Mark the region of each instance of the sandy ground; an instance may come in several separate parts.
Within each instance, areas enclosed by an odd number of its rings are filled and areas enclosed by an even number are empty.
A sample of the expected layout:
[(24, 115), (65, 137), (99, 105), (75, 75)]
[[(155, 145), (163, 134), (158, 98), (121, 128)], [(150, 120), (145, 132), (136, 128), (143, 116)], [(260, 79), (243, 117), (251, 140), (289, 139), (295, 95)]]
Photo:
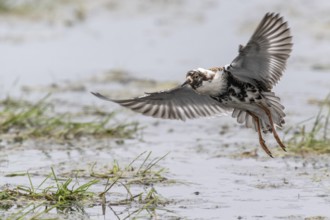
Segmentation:
[[(76, 168), (86, 168), (90, 163), (107, 164), (115, 159), (127, 163), (144, 151), (152, 151), (153, 155), (160, 156), (170, 153), (159, 165), (167, 170), (166, 177), (185, 183), (156, 186), (158, 193), (171, 201), (165, 208), (172, 212), (159, 212), (159, 219), (330, 219), (329, 203), (330, 181), (328, 156), (284, 156), (269, 135), (267, 141), (275, 155), (274, 159), (268, 158), (258, 145), (257, 134), (236, 124), (235, 120), (229, 117), (196, 120), (187, 122), (167, 121), (144, 117), (122, 109), (115, 104), (103, 102), (90, 95), (88, 91), (100, 91), (118, 97), (128, 97), (171, 86), (182, 81), (187, 70), (198, 67), (210, 67), (229, 63), (237, 53), (238, 44), (245, 43), (264, 14), (269, 11), (280, 12), (289, 22), (294, 38), (294, 48), (285, 73), (275, 90), (286, 107), (287, 128), (318, 114), (318, 107), (308, 103), (312, 99), (322, 100), (330, 91), (330, 66), (328, 62), (330, 29), (330, 1), (279, 1), (270, 3), (262, 1), (171, 1), (154, 1), (137, 1), (133, 3), (126, 1), (109, 1), (91, 2), (79, 5), (79, 9), (84, 12), (82, 20), (78, 15), (72, 16), (74, 9), (63, 7), (51, 16), (42, 14), (18, 18), (5, 16), (0, 23), (0, 58), (2, 62), (0, 76), (0, 97), (12, 96), (36, 100), (46, 95), (51, 84), (60, 87), (52, 94), (52, 99), (66, 103), (63, 109), (73, 111), (86, 106), (96, 106), (108, 111), (118, 110), (117, 120), (138, 121), (144, 129), (135, 139), (125, 141), (120, 146), (111, 140), (95, 140), (79, 141), (71, 146), (41, 143), (30, 141), (19, 146), (2, 143), (0, 159), (0, 184), (28, 184), (26, 177), (5, 178), (7, 173), (28, 171), (48, 174), (50, 165), (61, 171)], [(137, 79), (157, 80), (164, 83), (153, 88), (145, 82), (129, 83), (101, 79), (114, 69), (127, 72)], [(85, 219), (104, 219), (100, 206), (85, 210)], [(110, 210), (106, 210), (105, 220), (114, 218)], [(35, 182), (41, 181), (43, 177), (36, 177)]]

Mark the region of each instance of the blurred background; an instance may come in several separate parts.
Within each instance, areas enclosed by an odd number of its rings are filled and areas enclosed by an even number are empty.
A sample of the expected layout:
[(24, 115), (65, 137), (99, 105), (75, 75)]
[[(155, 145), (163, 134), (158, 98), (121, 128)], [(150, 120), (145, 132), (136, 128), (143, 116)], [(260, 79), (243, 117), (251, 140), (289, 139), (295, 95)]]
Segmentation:
[[(330, 110), (323, 125), (315, 116), (326, 104), (329, 108), (330, 101), (325, 99), (330, 92), (330, 0), (290, 0), (267, 1), (257, 0), (236, 0), (232, 1), (216, 0), (195, 1), (186, 0), (0, 0), (0, 100), (10, 97), (21, 98), (21, 108), (26, 107), (25, 98), (36, 102), (51, 93), (49, 100), (57, 111), (50, 114), (74, 112), (73, 118), (80, 122), (89, 119), (101, 119), (116, 110), (115, 121), (121, 123), (138, 122), (137, 137), (117, 140), (109, 138), (99, 138), (94, 134), (87, 137), (58, 140), (31, 137), (18, 138), (20, 129), (6, 140), (0, 142), (0, 168), (0, 184), (28, 184), (26, 176), (13, 178), (7, 174), (30, 171), (36, 173), (34, 181), (42, 181), (49, 173), (49, 167), (53, 166), (64, 173), (70, 173), (74, 168), (88, 170), (88, 163), (107, 164), (111, 161), (129, 162), (142, 152), (151, 151), (158, 157), (171, 153), (160, 163), (168, 172), (165, 177), (179, 181), (173, 184), (155, 184), (158, 192), (171, 201), (165, 206), (175, 215), (174, 219), (326, 219), (308, 217), (329, 215), (328, 209), (330, 201), (329, 140), (328, 129), (321, 130), (329, 123)], [(239, 44), (245, 44), (266, 12), (280, 13), (289, 24), (294, 44), (292, 53), (281, 81), (274, 89), (285, 107), (287, 125), (279, 134), (289, 146), (287, 153), (281, 152), (270, 134), (265, 138), (276, 158), (272, 160), (260, 149), (256, 133), (239, 125), (231, 118), (203, 119), (185, 122), (158, 120), (127, 111), (112, 103), (103, 102), (92, 96), (89, 91), (101, 92), (114, 98), (126, 98), (161, 89), (168, 89), (182, 82), (188, 70), (200, 67), (206, 68), (228, 64), (236, 57)], [(307, 127), (318, 126), (309, 133), (310, 140), (317, 141), (323, 136), (321, 148), (302, 149), (305, 145), (305, 127), (300, 125), (307, 120)], [(100, 204), (87, 211), (88, 215), (103, 219)], [(296, 148), (298, 139), (302, 145)], [(9, 102), (3, 101), (4, 109)], [(2, 135), (6, 136), (9, 127)]]
[(18, 90), (22, 84), (34, 84), (57, 83), (64, 79), (74, 80), (114, 69), (121, 69), (140, 77), (163, 80), (175, 80), (182, 81), (186, 72), (192, 68), (203, 67), (221, 66), (230, 62), (236, 56), (239, 44), (245, 44), (256, 26), (266, 12), (279, 12), (288, 21), (292, 31), (294, 45), (293, 52), (288, 64), (288, 70), (284, 77), (294, 71), (310, 69), (318, 71), (328, 71), (330, 67), (328, 62), (329, 50), (328, 44), (330, 36), (330, 2), (325, 0), (316, 2), (306, 1), (280, 1), (268, 2), (252, 0), (247, 3), (243, 1), (229, 1), (211, 0), (201, 1), (175, 0), (149, 0), (127, 1), (106, 0), (90, 1), (68, 0), (0, 0), (0, 52), (1, 68), (0, 75), (1, 95)]

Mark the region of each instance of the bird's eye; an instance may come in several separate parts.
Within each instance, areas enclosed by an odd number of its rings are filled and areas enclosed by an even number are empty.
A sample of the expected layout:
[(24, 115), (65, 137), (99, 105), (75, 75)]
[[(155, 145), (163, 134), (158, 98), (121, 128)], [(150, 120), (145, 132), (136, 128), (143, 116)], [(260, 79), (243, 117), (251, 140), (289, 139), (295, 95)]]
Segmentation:
[(198, 75), (196, 75), (195, 74), (194, 79), (198, 79)]
[(193, 71), (188, 71), (190, 72), (187, 72), (186, 76), (190, 76), (193, 75)]

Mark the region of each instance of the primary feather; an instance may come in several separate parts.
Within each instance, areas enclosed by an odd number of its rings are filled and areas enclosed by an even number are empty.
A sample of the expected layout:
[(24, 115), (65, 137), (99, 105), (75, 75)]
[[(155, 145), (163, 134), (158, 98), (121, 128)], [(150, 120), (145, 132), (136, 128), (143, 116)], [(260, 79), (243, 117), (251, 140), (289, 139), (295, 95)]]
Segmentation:
[(104, 100), (111, 101), (117, 103), (134, 111), (150, 116), (157, 118), (170, 119), (178, 119), (182, 120), (198, 118), (203, 117), (211, 117), (211, 116), (227, 114), (232, 109), (222, 105), (218, 102), (207, 95), (203, 95), (198, 93), (189, 86), (179, 87), (170, 90), (151, 93), (146, 93), (146, 95), (139, 97), (130, 99), (118, 100), (111, 99), (104, 96), (98, 93), (91, 93), (94, 95)]
[(286, 63), (292, 49), (292, 37), (290, 34), (290, 30), (287, 24), (279, 14), (267, 13), (264, 17), (245, 47), (241, 46), (239, 50), (239, 55), (234, 59), (229, 67), (229, 71), (240, 80), (257, 86), (265, 90), (271, 90), (274, 85), (278, 82), (285, 69)]

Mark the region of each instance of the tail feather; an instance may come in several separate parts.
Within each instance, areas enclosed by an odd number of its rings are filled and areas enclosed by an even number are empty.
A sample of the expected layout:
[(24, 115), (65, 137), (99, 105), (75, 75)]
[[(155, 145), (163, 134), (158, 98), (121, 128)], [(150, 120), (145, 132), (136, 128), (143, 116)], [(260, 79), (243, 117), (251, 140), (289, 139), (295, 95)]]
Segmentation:
[[(268, 117), (266, 113), (261, 108), (256, 105), (255, 104), (252, 108), (247, 110), (245, 109), (239, 109), (235, 108), (232, 114), (232, 118), (237, 118), (238, 123), (242, 124), (245, 123), (245, 126), (249, 128), (253, 128), (256, 132), (257, 130), (257, 126), (253, 118), (247, 111), (249, 111), (253, 113), (257, 116), (258, 116), (260, 120), (260, 124), (261, 128), (264, 133), (271, 132), (272, 132), (271, 127), (271, 125)], [(284, 110), (284, 106), (280, 103), (280, 98), (276, 96), (274, 92), (264, 92), (262, 93), (263, 99), (263, 104), (269, 108), (271, 113), (274, 125), (281, 128), (285, 122), (284, 120), (285, 114), (283, 110)]]
[(263, 92), (264, 99), (269, 106), (270, 104), (270, 110), (272, 115), (273, 121), (276, 126), (281, 128), (282, 126), (285, 122), (284, 117), (286, 116), (283, 110), (284, 110), (284, 106), (280, 103), (280, 98), (276, 96), (274, 92)]
[(246, 121), (246, 117), (247, 113), (244, 111), (240, 111), (238, 117), (237, 116), (237, 121), (240, 123), (244, 123)]

